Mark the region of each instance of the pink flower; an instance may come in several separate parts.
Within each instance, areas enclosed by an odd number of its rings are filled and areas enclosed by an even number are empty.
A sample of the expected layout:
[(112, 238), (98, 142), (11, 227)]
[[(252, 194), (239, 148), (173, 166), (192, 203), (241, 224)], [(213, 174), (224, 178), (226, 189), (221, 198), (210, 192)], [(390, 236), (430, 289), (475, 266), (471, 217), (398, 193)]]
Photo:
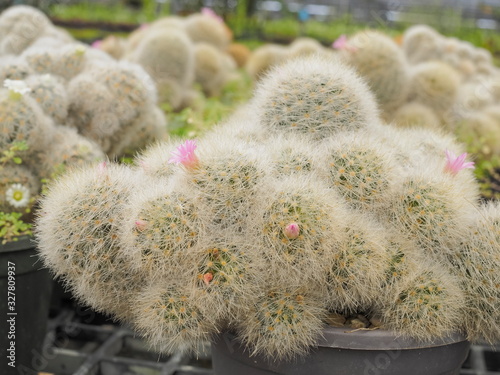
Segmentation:
[(196, 167), (198, 163), (198, 159), (194, 152), (197, 146), (195, 140), (187, 140), (179, 146), (178, 146), (176, 150), (172, 152), (173, 157), (167, 162), (171, 163), (182, 164), (188, 168), (192, 168)]
[(467, 153), (464, 153), (457, 157), (452, 151), (446, 150), (445, 152), (447, 160), (444, 170), (449, 173), (456, 175), (460, 170), (468, 168), (474, 168), (474, 162), (465, 162), (465, 158), (467, 157)]
[(203, 279), (204, 283), (208, 286), (213, 279), (213, 274), (211, 273), (207, 273), (203, 275)]
[(201, 10), (201, 14), (209, 16), (217, 20), (222, 23), (223, 22), (224, 22), (222, 18), (218, 15), (215, 12), (215, 11), (210, 8), (204, 7)]
[(101, 40), (97, 40), (95, 41), (91, 44), (92, 49), (93, 48), (100, 49), (103, 41)]
[(347, 37), (345, 34), (341, 34), (333, 43), (332, 46), (334, 49), (338, 49), (340, 50), (344, 49), (350, 51), (356, 51), (356, 48), (352, 46), (350, 46), (348, 42)]
[(147, 23), (142, 23), (139, 28), (140, 30), (144, 30), (150, 27), (151, 26)]
[(141, 232), (145, 230), (147, 226), (147, 221), (143, 220), (137, 220), (135, 221), (135, 225), (137, 229), (137, 230)]
[(97, 166), (97, 172), (100, 177), (106, 176), (108, 171), (107, 162), (103, 161), (104, 162), (100, 162)]
[(296, 223), (291, 223), (287, 225), (284, 230), (284, 234), (287, 238), (291, 239), (295, 239), (299, 236), (300, 230), (300, 228), (298, 224)]

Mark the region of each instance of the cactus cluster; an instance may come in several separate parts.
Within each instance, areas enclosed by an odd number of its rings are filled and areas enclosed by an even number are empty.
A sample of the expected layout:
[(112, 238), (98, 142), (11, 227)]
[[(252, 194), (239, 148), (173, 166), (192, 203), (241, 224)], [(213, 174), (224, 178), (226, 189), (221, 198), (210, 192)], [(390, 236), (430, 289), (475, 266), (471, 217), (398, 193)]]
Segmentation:
[(97, 48), (110, 53), (117, 59), (134, 62), (142, 66), (154, 80), (161, 102), (169, 104), (174, 111), (190, 106), (197, 95), (193, 95), (193, 90), (197, 84), (206, 96), (217, 96), (229, 81), (240, 78), (237, 71), (237, 64), (243, 64), (249, 51), (240, 45), (231, 51), (232, 33), (222, 19), (212, 12), (207, 11), (202, 13), (197, 13), (184, 17), (168, 16), (157, 20), (149, 24), (145, 24), (130, 34), (128, 39), (108, 38), (93, 45)]
[(199, 340), (209, 340), (221, 331), (231, 329), (252, 354), (258, 353), (272, 359), (285, 359), (304, 354), (317, 341), (328, 313), (360, 313), (382, 318), (382, 327), (394, 330), (397, 334), (426, 341), (460, 331), (475, 339), (500, 340), (500, 333), (489, 330), (489, 319), (476, 319), (477, 312), (487, 305), (492, 312), (500, 307), (493, 270), (500, 253), (497, 224), (498, 206), (490, 207), (485, 215), (476, 193), (478, 185), (470, 173), (474, 163), (467, 161), (461, 145), (450, 136), (423, 129), (403, 129), (387, 125), (379, 118), (376, 100), (356, 72), (334, 56), (318, 55), (293, 58), (260, 80), (251, 103), (199, 140), (187, 140), (176, 148), (175, 142), (159, 143), (138, 156), (134, 165), (87, 167), (66, 174), (56, 181), (43, 201), (36, 228), (42, 259), (84, 300), (130, 323), (160, 351), (196, 350)]

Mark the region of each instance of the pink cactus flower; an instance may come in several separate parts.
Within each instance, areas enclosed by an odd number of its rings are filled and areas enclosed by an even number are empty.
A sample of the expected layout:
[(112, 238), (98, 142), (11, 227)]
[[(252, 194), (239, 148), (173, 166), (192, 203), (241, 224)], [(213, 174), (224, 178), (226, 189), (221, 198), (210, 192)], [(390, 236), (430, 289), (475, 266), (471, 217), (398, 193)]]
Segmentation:
[(208, 286), (213, 279), (213, 274), (211, 273), (207, 273), (203, 275), (203, 279), (204, 283)]
[(210, 8), (205, 7), (201, 9), (201, 14), (209, 16), (217, 20), (222, 23), (223, 21), (222, 17), (221, 17), (215, 13), (215, 11)]
[(179, 146), (178, 146), (176, 150), (172, 152), (173, 157), (169, 159), (169, 163), (181, 164), (190, 169), (196, 167), (199, 161), (197, 157), (194, 152), (197, 147), (195, 140), (187, 140)]
[(348, 44), (347, 36), (345, 34), (341, 34), (334, 42), (333, 41), (332, 48), (341, 50), (345, 50), (353, 52), (357, 50), (356, 48)]
[(107, 175), (107, 170), (108, 170), (107, 166), (107, 162), (105, 160), (97, 165), (97, 171), (98, 175), (102, 177)]
[(101, 40), (98, 40), (94, 41), (91, 45), (92, 48), (99, 49), (101, 48), (103, 41)]
[(465, 158), (467, 157), (467, 153), (464, 153), (457, 157), (452, 151), (446, 150), (445, 152), (447, 160), (444, 170), (452, 175), (456, 175), (460, 170), (470, 168), (474, 168), (475, 162), (465, 162)]
[(287, 238), (291, 239), (295, 239), (299, 236), (300, 232), (300, 228), (298, 224), (294, 222), (287, 225), (284, 230), (284, 234)]
[(145, 230), (147, 226), (147, 221), (143, 220), (137, 220), (135, 221), (135, 225), (137, 229), (137, 230), (141, 232)]
[(140, 30), (144, 30), (150, 27), (150, 24), (146, 23), (142, 23), (139, 28)]

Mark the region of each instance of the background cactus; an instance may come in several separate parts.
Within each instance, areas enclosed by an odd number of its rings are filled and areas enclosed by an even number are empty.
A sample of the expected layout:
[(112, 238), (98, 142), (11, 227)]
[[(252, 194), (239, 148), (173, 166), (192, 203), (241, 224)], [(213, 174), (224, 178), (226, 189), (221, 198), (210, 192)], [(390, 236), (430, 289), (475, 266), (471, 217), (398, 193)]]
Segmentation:
[(399, 106), (405, 101), (408, 94), (410, 77), (409, 70), (404, 54), (400, 47), (390, 38), (382, 33), (375, 31), (364, 31), (356, 34), (350, 38), (348, 42), (350, 47), (341, 50), (341, 55), (349, 64), (353, 66), (360, 75), (365, 78), (376, 97), (378, 104), (385, 113), (389, 113)]

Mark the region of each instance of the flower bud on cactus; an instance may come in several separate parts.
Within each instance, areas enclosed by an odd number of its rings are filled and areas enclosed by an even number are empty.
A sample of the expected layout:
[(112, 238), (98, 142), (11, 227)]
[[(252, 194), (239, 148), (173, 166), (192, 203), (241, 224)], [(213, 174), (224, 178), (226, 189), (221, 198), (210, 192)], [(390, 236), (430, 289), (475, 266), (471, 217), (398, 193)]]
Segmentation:
[(373, 122), (377, 121), (377, 108), (373, 97), (368, 88), (355, 72), (336, 59), (313, 57), (293, 60), (274, 70), (262, 80), (256, 90), (254, 98), (254, 105), (264, 128), (273, 133), (292, 133), (304, 135), (319, 140), (330, 137), (342, 130), (356, 130), (367, 127)]

